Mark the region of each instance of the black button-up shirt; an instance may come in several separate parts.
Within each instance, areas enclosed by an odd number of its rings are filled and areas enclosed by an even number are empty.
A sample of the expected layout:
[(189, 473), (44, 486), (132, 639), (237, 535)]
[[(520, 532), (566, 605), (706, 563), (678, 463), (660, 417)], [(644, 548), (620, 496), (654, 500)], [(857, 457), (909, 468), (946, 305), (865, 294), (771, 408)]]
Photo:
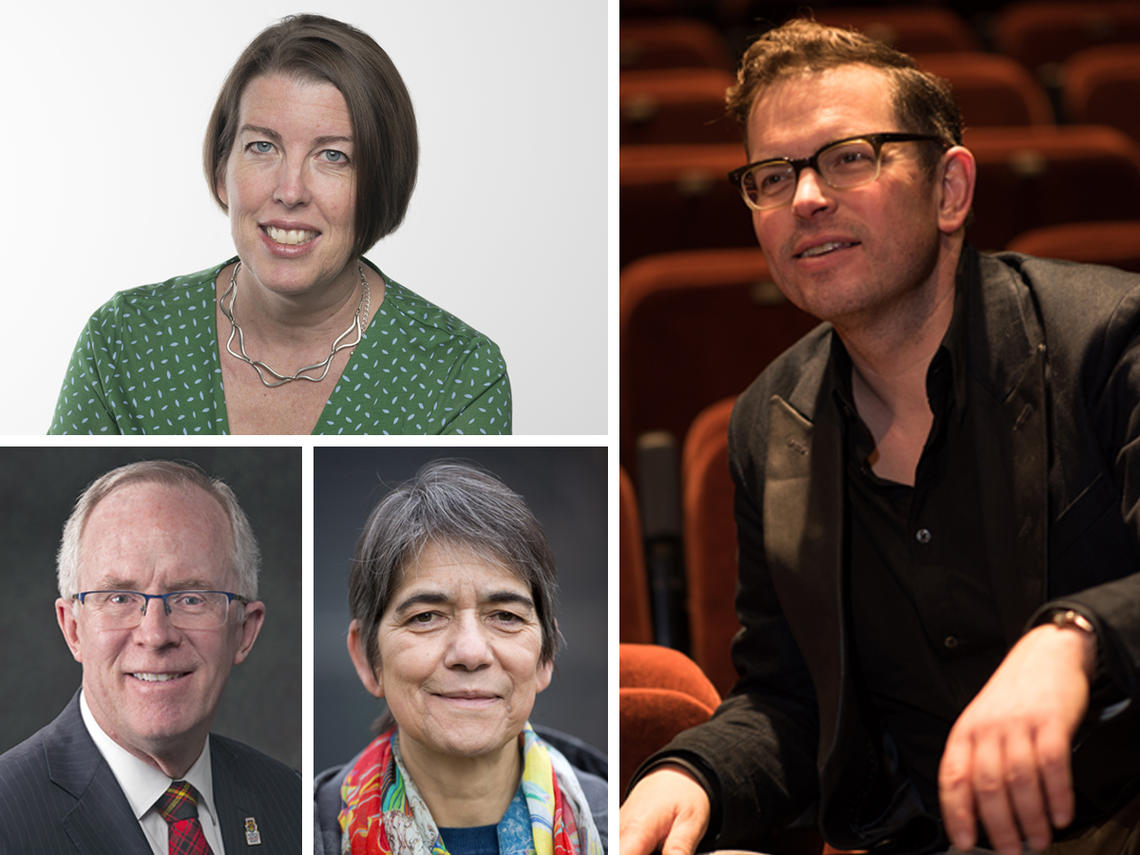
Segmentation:
[(965, 293), (959, 290), (950, 327), (927, 372), (927, 394), (934, 421), (920, 459), (913, 488), (877, 477), (870, 466), (875, 441), (853, 405), (850, 357), (837, 340), (834, 384), (845, 432), (848, 602), (863, 700), (869, 721), (881, 726), (888, 757), (894, 754), (932, 814), (938, 815), (937, 771), (949, 729), (999, 664), (1006, 650), (982, 532), (980, 496), (987, 488), (986, 473), (981, 473), (966, 421)]

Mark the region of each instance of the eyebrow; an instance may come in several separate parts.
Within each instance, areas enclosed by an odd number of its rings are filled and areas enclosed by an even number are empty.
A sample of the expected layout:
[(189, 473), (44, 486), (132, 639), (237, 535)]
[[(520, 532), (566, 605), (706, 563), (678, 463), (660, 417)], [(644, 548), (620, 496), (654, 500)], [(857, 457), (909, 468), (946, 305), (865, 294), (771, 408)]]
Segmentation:
[[(398, 603), (394, 609), (394, 613), (401, 614), (418, 605), (445, 605), (451, 601), (446, 594), (439, 592), (421, 592), (412, 595)], [(534, 603), (530, 597), (511, 591), (493, 591), (480, 599), (480, 604), (517, 604), (534, 611)]]
[[(193, 590), (221, 590), (212, 584), (200, 579), (187, 579), (178, 581), (165, 592)], [(137, 583), (120, 577), (111, 577), (104, 580), (101, 587), (90, 590), (125, 590), (138, 591)]]
[[(281, 135), (273, 129), (246, 123), (240, 128), (238, 133), (251, 132), (269, 137), (272, 141), (280, 143), (282, 139)], [(324, 145), (332, 143), (347, 143), (351, 144), (353, 141), (351, 137), (336, 135), (326, 135), (316, 137), (312, 142), (313, 145)]]

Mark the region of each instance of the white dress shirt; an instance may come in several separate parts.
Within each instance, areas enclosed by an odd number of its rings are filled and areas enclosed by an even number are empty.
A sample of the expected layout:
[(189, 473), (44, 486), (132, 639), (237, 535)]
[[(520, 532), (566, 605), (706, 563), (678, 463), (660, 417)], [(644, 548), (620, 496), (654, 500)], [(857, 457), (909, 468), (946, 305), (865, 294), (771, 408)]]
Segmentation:
[[(82, 692), (80, 692), (80, 707), (82, 719), (96, 746), (106, 761), (124, 793), (155, 855), (168, 855), (169, 827), (155, 805), (173, 780), (159, 769), (129, 753), (104, 732), (94, 718)], [(202, 752), (186, 774), (180, 779), (189, 782), (198, 792), (198, 816), (207, 842), (215, 855), (225, 855), (213, 797), (209, 737), (207, 736)]]

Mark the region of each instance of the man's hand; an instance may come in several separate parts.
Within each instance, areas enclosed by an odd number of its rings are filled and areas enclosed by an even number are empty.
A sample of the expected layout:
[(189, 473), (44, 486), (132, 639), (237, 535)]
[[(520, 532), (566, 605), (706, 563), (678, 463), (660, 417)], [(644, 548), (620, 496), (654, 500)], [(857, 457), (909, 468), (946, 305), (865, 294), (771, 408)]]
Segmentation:
[(1051, 843), (1052, 827), (1062, 828), (1072, 822), (1074, 807), (1070, 760), (1072, 737), (1088, 709), (1091, 677), (1096, 663), (1096, 636), (1074, 628), (1059, 628), (1050, 624), (1034, 628), (1019, 640), (978, 695), (964, 711), (951, 730), (941, 762), (939, 780), (941, 808), (948, 836), (958, 849), (969, 850), (976, 843), (978, 820), (984, 824), (992, 846), (1003, 855), (1019, 855), (1023, 838), (1035, 850), (1042, 850)]
[(622, 855), (646, 855), (660, 848), (662, 855), (692, 855), (708, 826), (710, 814), (710, 801), (704, 790), (689, 773), (676, 766), (664, 766), (647, 775), (637, 783), (620, 809), (619, 828)]

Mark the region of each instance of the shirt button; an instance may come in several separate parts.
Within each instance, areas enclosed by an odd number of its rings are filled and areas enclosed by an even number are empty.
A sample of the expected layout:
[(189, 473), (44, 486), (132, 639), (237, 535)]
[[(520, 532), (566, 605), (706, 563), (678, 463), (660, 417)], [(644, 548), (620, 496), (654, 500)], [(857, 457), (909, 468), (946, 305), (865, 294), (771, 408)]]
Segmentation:
[(956, 649), (959, 643), (958, 639), (952, 635), (948, 635), (944, 640), (944, 645), (946, 648), (951, 650)]
[(932, 534), (928, 528), (921, 528), (915, 533), (915, 538), (918, 543), (924, 545), (929, 544), (932, 538)]

